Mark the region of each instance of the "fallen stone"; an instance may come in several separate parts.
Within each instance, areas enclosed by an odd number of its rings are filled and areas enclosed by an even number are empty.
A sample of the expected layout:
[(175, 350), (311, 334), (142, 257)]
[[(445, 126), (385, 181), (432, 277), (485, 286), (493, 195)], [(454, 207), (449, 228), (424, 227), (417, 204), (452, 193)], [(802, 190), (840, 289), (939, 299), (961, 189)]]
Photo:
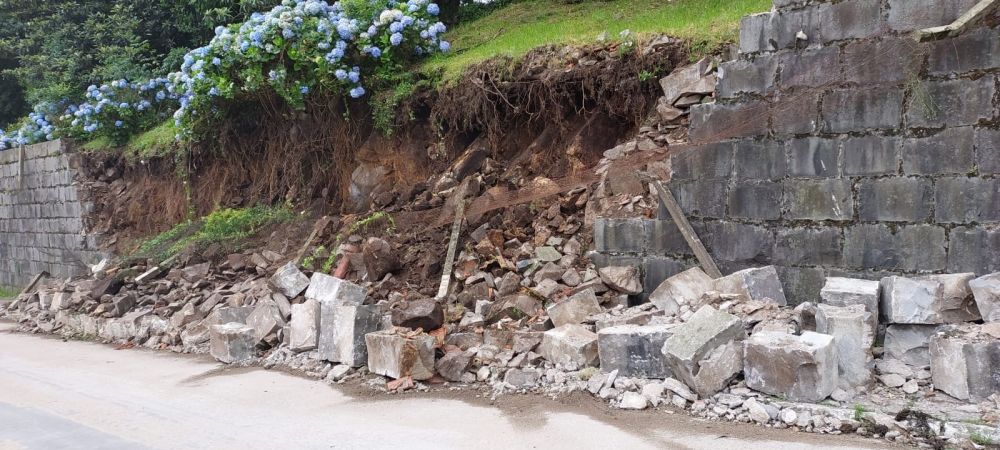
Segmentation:
[(197, 282), (207, 277), (210, 271), (210, 263), (204, 263), (186, 267), (181, 270), (182, 278), (187, 281), (193, 283)]
[(663, 384), (664, 388), (669, 390), (678, 396), (688, 401), (694, 401), (698, 400), (698, 395), (692, 391), (689, 387), (682, 382), (674, 378), (669, 378), (669, 377), (663, 380)]
[(280, 292), (289, 298), (295, 298), (305, 290), (309, 285), (310, 281), (296, 266), (294, 262), (289, 262), (277, 270), (270, 280), (271, 284)]
[(604, 372), (618, 371), (619, 376), (634, 378), (647, 378), (664, 379), (672, 376), (667, 360), (662, 351), (665, 342), (672, 334), (672, 326), (656, 325), (641, 326), (637, 325), (623, 325), (601, 329), (598, 333), (598, 349), (601, 368)]
[(930, 338), (935, 332), (937, 325), (889, 325), (886, 329), (884, 341), (884, 352), (887, 357), (899, 360), (916, 367), (925, 367), (930, 364), (929, 345)]
[(942, 296), (936, 307), (940, 315), (940, 323), (960, 323), (981, 320), (981, 315), (979, 311), (969, 284), (976, 276), (972, 273), (962, 273), (958, 274), (950, 274), (928, 275), (917, 278), (919, 279), (940, 282), (942, 286)]
[(941, 327), (931, 338), (929, 348), (931, 363), (931, 370), (934, 387), (960, 400), (982, 401), (1000, 391), (1000, 339), (984, 331), (985, 325), (966, 324)]
[(749, 398), (742, 405), (747, 408), (748, 415), (752, 421), (762, 424), (768, 423), (771, 419), (771, 417), (764, 405), (759, 402), (754, 398)]
[(312, 350), (318, 347), (320, 319), (320, 307), (318, 302), (314, 300), (306, 300), (304, 303), (291, 306), (292, 314), (291, 312), (289, 347), (293, 351), (299, 352)]
[(915, 374), (912, 368), (900, 360), (889, 358), (882, 358), (875, 362), (877, 371), (881, 374), (896, 374), (901, 376), (904, 378), (913, 378)]
[(366, 335), (380, 330), (383, 325), (383, 319), (382, 308), (377, 305), (343, 305), (334, 299), (320, 303), (320, 322), (318, 346), (319, 357), (324, 360), (341, 363), (354, 367), (364, 366), (369, 359)]
[(383, 239), (375, 237), (371, 237), (365, 242), (362, 252), (365, 266), (367, 271), (368, 279), (374, 281), (382, 280), (387, 274), (399, 271), (402, 267), (398, 253), (391, 244)]
[[(128, 313), (136, 306), (137, 302), (135, 294), (131, 293), (128, 293), (122, 296), (116, 298), (112, 302), (111, 316), (116, 317), (120, 317)], [(200, 309), (198, 310), (203, 315), (207, 313)]]
[(435, 338), (425, 333), (403, 332), (399, 330), (384, 330), (366, 334), (365, 339), (368, 355), (367, 364), (369, 370), (373, 373), (396, 379), (411, 377), (415, 380), (425, 380), (433, 377), (435, 360), (434, 349)]
[(463, 351), (453, 351), (446, 354), (435, 363), (435, 367), (439, 375), (448, 381), (459, 382), (463, 380), (463, 376), (467, 372), (472, 361), (473, 356)]
[(344, 379), (348, 375), (352, 369), (352, 367), (348, 365), (342, 364), (338, 364), (333, 367), (328, 373), (325, 379), (330, 382), (337, 382)]
[(785, 408), (780, 411), (779, 415), (779, 419), (784, 423), (788, 425), (792, 425), (796, 423), (798, 419), (798, 413), (794, 410), (789, 408)]
[(526, 353), (535, 349), (541, 342), (543, 338), (543, 332), (531, 331), (518, 331), (513, 334), (512, 341), (512, 350), (516, 353)]
[(660, 80), (660, 85), (664, 93), (665, 101), (667, 105), (673, 105), (681, 98), (687, 95), (693, 94), (706, 95), (713, 93), (715, 89), (716, 79), (714, 75), (709, 75), (711, 64), (708, 59), (702, 59), (696, 63), (674, 71)]
[(186, 304), (179, 310), (171, 316), (170, 321), (171, 326), (176, 329), (181, 329), (187, 325), (202, 319), (203, 317), (193, 302), (190, 302)]
[(285, 321), (281, 314), (279, 309), (273, 300), (268, 299), (259, 303), (248, 317), (246, 324), (253, 328), (258, 342), (263, 341), (272, 335), (274, 335), (285, 325)]
[(430, 331), (440, 328), (444, 322), (444, 313), (442, 307), (434, 298), (405, 301), (396, 305), (391, 311), (391, 316), (392, 324), (400, 327)]
[(318, 272), (315, 272), (312, 276), (305, 294), (306, 299), (317, 300), (320, 304), (327, 303), (342, 305), (362, 305), (367, 295), (367, 291), (363, 287), (345, 280)]
[(834, 277), (828, 277), (820, 293), (822, 303), (843, 307), (854, 305), (863, 305), (867, 313), (866, 319), (872, 329), (877, 329), (878, 324), (879, 304), (881, 289), (879, 281)]
[(781, 306), (788, 305), (775, 266), (765, 266), (767, 267), (746, 269), (715, 280), (714, 290), (722, 294), (737, 295), (746, 300), (768, 301)]
[(870, 328), (870, 324), (865, 321), (868, 313), (863, 305), (859, 304), (841, 307), (820, 303), (817, 307), (816, 324), (816, 332), (833, 336), (838, 356), (837, 361), (839, 386), (846, 389), (867, 385), (871, 378), (872, 353), (871, 348), (874, 343), (876, 330)]
[(568, 298), (560, 302), (555, 303), (547, 308), (547, 312), (554, 325), (557, 327), (568, 324), (580, 324), (589, 316), (593, 314), (598, 314), (603, 311), (593, 290), (587, 289)]
[(579, 325), (564, 325), (545, 332), (538, 351), (545, 359), (554, 364), (560, 365), (567, 370), (576, 370), (597, 364), (599, 356), (598, 349), (598, 335)]
[[(932, 277), (910, 278), (891, 276), (882, 279), (881, 315), (887, 324), (941, 324), (962, 322), (972, 314), (969, 307), (975, 307), (971, 299), (958, 299), (954, 297), (962, 295), (954, 285), (963, 283), (949, 278), (936, 278)], [(949, 291), (946, 297), (945, 284), (941, 280), (947, 280), (949, 284)], [(979, 311), (975, 311), (977, 318)]]
[(833, 336), (806, 331), (799, 336), (777, 332), (762, 332), (754, 334), (745, 343), (745, 378), (748, 388), (772, 395), (781, 395), (792, 401), (817, 402), (826, 398), (838, 387), (837, 351)]
[(973, 292), (975, 301), (984, 321), (989, 322), (1000, 322), (1000, 271), (969, 281), (970, 290)]
[(630, 295), (639, 295), (643, 290), (638, 268), (633, 266), (610, 266), (608, 267), (600, 268), (598, 272), (601, 279), (606, 285), (619, 292)]
[(484, 318), (485, 325), (491, 325), (505, 318), (510, 318), (516, 320), (534, 316), (540, 307), (539, 301), (529, 295), (517, 294), (503, 297), (492, 304)]
[(692, 306), (697, 304), (701, 297), (707, 292), (714, 289), (714, 280), (698, 267), (696, 267), (680, 273), (669, 278), (662, 283), (650, 294), (649, 301), (668, 315), (677, 315), (680, 305)]
[(212, 326), (210, 333), (210, 354), (219, 361), (228, 364), (243, 362), (253, 359), (255, 352), (255, 346), (258, 341), (256, 337), (256, 332), (252, 327), (239, 323), (228, 323), (226, 324)]
[(252, 307), (221, 307), (213, 310), (205, 320), (209, 326), (216, 325), (220, 325), (233, 322), (246, 324), (248, 318), (255, 308)]
[(904, 384), (906, 380), (901, 376), (897, 374), (883, 374), (878, 376), (879, 381), (883, 384), (891, 388), (899, 388)]
[(738, 342), (746, 337), (742, 322), (738, 317), (715, 309), (709, 306), (705, 306), (700, 309), (685, 323), (672, 328), (673, 334), (665, 341), (662, 351), (674, 376), (680, 379), (702, 396), (710, 396), (728, 385), (729, 380), (738, 374), (742, 368), (742, 347)]
[(564, 256), (553, 247), (549, 246), (544, 246), (542, 247), (538, 247), (535, 252), (536, 256), (540, 261), (545, 262), (555, 262), (560, 260)]
[(902, 385), (901, 389), (907, 394), (914, 394), (918, 392), (920, 388), (919, 389), (919, 384), (917, 380), (913, 379), (907, 381)]
[(644, 396), (639, 393), (630, 391), (623, 394), (622, 399), (619, 404), (620, 409), (635, 410), (644, 410), (649, 406), (649, 402)]
[[(539, 371), (535, 369), (521, 369), (513, 368), (506, 371), (504, 375), (504, 383), (508, 384), (515, 388), (530, 388), (537, 385), (541, 375)], [(479, 378), (477, 373), (477, 379)], [(483, 368), (488, 369), (488, 367)]]

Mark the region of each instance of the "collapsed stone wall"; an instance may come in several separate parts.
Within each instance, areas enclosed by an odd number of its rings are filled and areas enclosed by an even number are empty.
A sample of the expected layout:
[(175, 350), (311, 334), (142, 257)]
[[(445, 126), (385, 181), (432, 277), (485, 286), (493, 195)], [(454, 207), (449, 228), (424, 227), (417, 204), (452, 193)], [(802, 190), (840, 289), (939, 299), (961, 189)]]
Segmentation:
[[(693, 148), (672, 157), (671, 190), (725, 273), (753, 266), (775, 264), (780, 270), (790, 302), (815, 301), (827, 275), (877, 279), (892, 273), (974, 272), (980, 275), (1000, 270), (1000, 117), (997, 98), (1000, 69), (1000, 30), (996, 16), (957, 37), (922, 43), (910, 37), (914, 30), (951, 23), (979, 0), (775, 0), (773, 11), (743, 18), (738, 58), (720, 65), (716, 102), (692, 107), (690, 132)], [(599, 220), (595, 229), (596, 249), (609, 264), (637, 258), (647, 268), (647, 288), (680, 269), (695, 264), (687, 245), (666, 214), (659, 219)]]
[(37, 274), (43, 271), (57, 277), (80, 275), (89, 271), (88, 265), (100, 260), (97, 235), (88, 234), (85, 218), (91, 207), (84, 192), (76, 181), (79, 158), (64, 141), (58, 140), (0, 152), (0, 286), (16, 287), (25, 285)]

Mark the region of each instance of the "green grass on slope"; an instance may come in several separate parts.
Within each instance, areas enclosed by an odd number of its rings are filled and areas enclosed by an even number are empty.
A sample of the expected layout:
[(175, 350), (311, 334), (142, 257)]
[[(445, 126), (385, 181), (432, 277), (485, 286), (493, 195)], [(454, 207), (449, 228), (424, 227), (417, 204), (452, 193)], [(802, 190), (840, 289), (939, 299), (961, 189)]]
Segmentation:
[(166, 259), (192, 246), (204, 247), (210, 244), (219, 244), (231, 249), (239, 249), (241, 241), (252, 237), (265, 226), (289, 221), (295, 218), (294, 212), (282, 207), (256, 206), (242, 209), (224, 209), (218, 210), (200, 219), (182, 223), (142, 243), (133, 256), (144, 258)]
[(0, 286), (0, 299), (11, 298), (17, 297), (20, 294), (21, 290), (10, 287)]
[(770, 10), (773, 0), (617, 0), (601, 1), (589, 0), (571, 4), (556, 0), (522, 0), (502, 8), (480, 19), (458, 25), (445, 36), (453, 45), (452, 53), (437, 56), (424, 64), (424, 71), (443, 70), (445, 81), (457, 78), (465, 68), (498, 55), (521, 56), (537, 47), (548, 44), (574, 44), (593, 43), (601, 33), (606, 32), (609, 39), (617, 39), (620, 32), (627, 29), (638, 34), (662, 33), (688, 40), (696, 52), (710, 50), (723, 43), (736, 41), (740, 19), (744, 15)]

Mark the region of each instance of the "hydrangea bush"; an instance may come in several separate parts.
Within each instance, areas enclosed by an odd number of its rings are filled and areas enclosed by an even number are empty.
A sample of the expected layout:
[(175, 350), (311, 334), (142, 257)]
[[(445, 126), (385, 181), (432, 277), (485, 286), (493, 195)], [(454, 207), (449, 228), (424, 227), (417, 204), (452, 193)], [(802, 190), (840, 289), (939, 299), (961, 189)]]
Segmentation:
[[(0, 150), (62, 136), (89, 138), (105, 136), (120, 144), (137, 131), (151, 127), (172, 111), (179, 139), (190, 137), (225, 114), (225, 101), (256, 95), (270, 88), (295, 108), (303, 109), (307, 96), (318, 91), (357, 98), (366, 97), (366, 77), (385, 67), (397, 68), (410, 59), (450, 49), (450, 44), (441, 38), (447, 27), (436, 18), (441, 8), (429, 0), (348, 0), (331, 4), (320, 0), (286, 0), (266, 13), (255, 13), (244, 23), (217, 28), (210, 44), (187, 53), (179, 71), (162, 78), (139, 83), (120, 80), (101, 86), (90, 86), (82, 104), (58, 107), (47, 105), (36, 110), (22, 128), (8, 135), (0, 131)], [(52, 112), (64, 108), (56, 120)], [(361, 7), (350, 7), (360, 2)]]

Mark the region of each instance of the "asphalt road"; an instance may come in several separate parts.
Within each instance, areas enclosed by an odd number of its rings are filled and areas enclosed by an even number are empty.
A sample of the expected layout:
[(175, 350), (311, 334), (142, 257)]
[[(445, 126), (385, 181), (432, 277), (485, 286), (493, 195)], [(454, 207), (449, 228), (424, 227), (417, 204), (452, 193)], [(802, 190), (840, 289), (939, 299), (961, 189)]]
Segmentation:
[(539, 396), (510, 396), (495, 406), (469, 392), (370, 396), (361, 388), (343, 388), (264, 369), (227, 369), (206, 358), (176, 356), (165, 352), (122, 350), (87, 342), (64, 342), (56, 338), (10, 333), (11, 324), (0, 322), (0, 449), (272, 449), (276, 448), (401, 449), (621, 448), (743, 449), (749, 445), (768, 450), (793, 449), (882, 448), (882, 443), (849, 437), (819, 436), (749, 426), (706, 422), (662, 412), (612, 412), (588, 398), (575, 404), (550, 400)]

